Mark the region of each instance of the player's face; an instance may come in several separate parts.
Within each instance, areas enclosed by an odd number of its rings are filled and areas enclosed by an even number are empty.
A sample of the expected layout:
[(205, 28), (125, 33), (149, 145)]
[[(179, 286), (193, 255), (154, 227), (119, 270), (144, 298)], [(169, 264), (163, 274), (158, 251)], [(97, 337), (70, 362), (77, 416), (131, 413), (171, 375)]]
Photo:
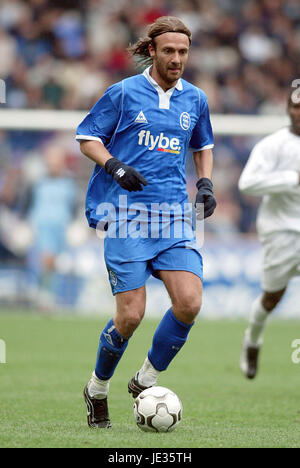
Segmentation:
[(300, 103), (296, 103), (296, 102), (291, 101), (289, 102), (288, 111), (291, 120), (291, 124), (293, 133), (300, 135)]
[(188, 36), (182, 33), (174, 33), (165, 33), (155, 38), (155, 49), (153, 46), (149, 46), (150, 55), (153, 59), (153, 66), (154, 78), (158, 77), (165, 87), (170, 87), (174, 86), (183, 73), (188, 57), (189, 48), (190, 46)]

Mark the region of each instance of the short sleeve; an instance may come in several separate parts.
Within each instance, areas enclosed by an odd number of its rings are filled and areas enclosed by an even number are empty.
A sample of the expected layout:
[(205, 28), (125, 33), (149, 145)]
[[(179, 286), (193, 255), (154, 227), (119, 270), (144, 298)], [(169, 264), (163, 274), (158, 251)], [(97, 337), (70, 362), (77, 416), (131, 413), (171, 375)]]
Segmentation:
[(105, 145), (108, 144), (117, 127), (120, 118), (122, 105), (122, 83), (120, 82), (108, 88), (105, 93), (93, 107), (90, 112), (80, 124), (77, 129), (76, 140), (80, 141), (85, 140), (94, 140), (99, 141)]
[(207, 97), (203, 91), (199, 89), (200, 111), (199, 118), (194, 128), (190, 142), (189, 148), (193, 151), (198, 151), (206, 149), (214, 148), (214, 140), (210, 118), (209, 107), (208, 108)]

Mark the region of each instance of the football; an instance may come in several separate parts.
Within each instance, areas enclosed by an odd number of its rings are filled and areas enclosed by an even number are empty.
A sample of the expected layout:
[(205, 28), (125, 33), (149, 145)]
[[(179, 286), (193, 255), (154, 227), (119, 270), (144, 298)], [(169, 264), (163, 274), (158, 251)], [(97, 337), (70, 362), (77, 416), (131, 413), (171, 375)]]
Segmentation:
[(136, 399), (134, 403), (134, 418), (137, 425), (141, 430), (148, 432), (169, 432), (174, 430), (180, 422), (182, 418), (182, 405), (180, 400), (174, 392), (167, 388), (159, 386), (154, 386), (143, 391)]

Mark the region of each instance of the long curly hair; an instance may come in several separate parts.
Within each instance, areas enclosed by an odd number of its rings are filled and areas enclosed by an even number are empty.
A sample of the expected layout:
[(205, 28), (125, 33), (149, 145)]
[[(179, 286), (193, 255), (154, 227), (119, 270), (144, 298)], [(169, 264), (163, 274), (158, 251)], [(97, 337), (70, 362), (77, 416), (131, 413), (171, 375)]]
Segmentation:
[(149, 48), (150, 43), (155, 47), (155, 38), (160, 35), (169, 32), (174, 32), (186, 34), (188, 38), (191, 45), (192, 36), (191, 32), (183, 22), (179, 18), (171, 16), (163, 16), (158, 18), (155, 22), (150, 25), (147, 32), (147, 37), (139, 39), (135, 44), (131, 45), (127, 49), (132, 56), (135, 56), (140, 65), (152, 65), (152, 59), (150, 55)]

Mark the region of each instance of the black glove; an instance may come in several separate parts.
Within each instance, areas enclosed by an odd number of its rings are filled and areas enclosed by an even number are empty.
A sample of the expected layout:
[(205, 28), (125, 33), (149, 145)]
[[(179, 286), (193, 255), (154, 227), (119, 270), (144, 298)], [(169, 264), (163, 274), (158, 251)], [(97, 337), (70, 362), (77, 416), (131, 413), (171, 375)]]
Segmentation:
[(107, 160), (105, 164), (105, 168), (106, 172), (112, 176), (119, 184), (122, 188), (128, 190), (129, 192), (136, 191), (142, 191), (143, 189), (142, 185), (146, 186), (148, 182), (143, 176), (132, 167), (127, 165), (123, 163), (117, 158), (114, 157)]
[[(200, 204), (204, 204), (204, 218), (206, 218), (212, 215), (215, 209), (217, 204), (213, 193), (213, 185), (210, 179), (206, 178), (200, 178), (196, 185), (198, 189), (198, 192), (196, 196), (196, 200), (195, 207), (198, 203)], [(196, 213), (200, 215), (200, 212)]]

